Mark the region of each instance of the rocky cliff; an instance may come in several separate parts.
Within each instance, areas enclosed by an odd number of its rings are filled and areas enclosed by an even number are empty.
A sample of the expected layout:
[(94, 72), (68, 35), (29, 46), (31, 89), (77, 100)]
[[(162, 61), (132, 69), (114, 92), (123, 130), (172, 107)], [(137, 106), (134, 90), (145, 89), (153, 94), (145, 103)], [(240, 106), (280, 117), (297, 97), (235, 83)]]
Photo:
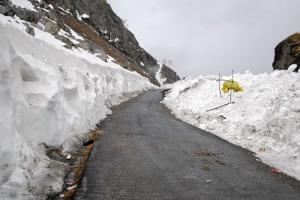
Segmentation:
[(295, 33), (279, 43), (275, 49), (275, 56), (273, 64), (273, 69), (276, 70), (287, 70), (292, 64), (296, 64), (299, 66), (294, 71), (298, 72), (300, 65), (300, 33)]
[[(30, 26), (38, 27), (40, 25), (44, 26), (43, 30), (51, 33), (58, 39), (66, 43), (65, 47), (70, 49), (73, 48), (82, 48), (99, 55), (103, 59), (107, 59), (109, 55), (119, 64), (128, 70), (135, 71), (144, 76), (150, 79), (153, 84), (160, 85), (156, 78), (157, 72), (160, 68), (156, 59), (154, 58), (140, 46), (133, 33), (128, 30), (124, 24), (121, 18), (116, 15), (106, 0), (46, 0), (42, 1), (30, 0), (35, 7), (36, 12), (17, 7), (13, 5), (7, 0), (1, 0), (0, 5), (0, 13), (12, 16), (16, 15), (22, 19), (29, 22), (28, 27), (28, 32), (30, 33)], [(166, 66), (161, 71), (161, 76), (166, 78), (165, 83), (172, 83), (180, 79), (178, 75), (171, 69)], [(71, 31), (74, 31), (84, 39), (73, 42), (75, 38)], [(60, 29), (69, 34), (70, 38), (60, 34)]]

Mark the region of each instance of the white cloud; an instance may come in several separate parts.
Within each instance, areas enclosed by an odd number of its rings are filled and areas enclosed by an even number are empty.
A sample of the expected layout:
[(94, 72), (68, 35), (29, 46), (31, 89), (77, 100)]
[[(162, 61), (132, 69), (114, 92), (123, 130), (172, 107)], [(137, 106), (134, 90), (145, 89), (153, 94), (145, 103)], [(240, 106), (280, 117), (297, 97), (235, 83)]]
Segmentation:
[(116, 0), (109, 0), (113, 8), (119, 16), (128, 20), (129, 27), (137, 37), (142, 46), (160, 60), (164, 58), (174, 60), (174, 68), (182, 75), (186, 75), (195, 76), (199, 74), (226, 73), (230, 73), (231, 69), (238, 71), (244, 71), (248, 69), (256, 73), (260, 72), (271, 71), (275, 46), (283, 39), (295, 32), (300, 31), (300, 14), (298, 10), (300, 4), (300, 0), (291, 0), (287, 1), (277, 0), (213, 0), (209, 1), (199, 0), (166, 0), (162, 1), (158, 0), (128, 0), (124, 1)]

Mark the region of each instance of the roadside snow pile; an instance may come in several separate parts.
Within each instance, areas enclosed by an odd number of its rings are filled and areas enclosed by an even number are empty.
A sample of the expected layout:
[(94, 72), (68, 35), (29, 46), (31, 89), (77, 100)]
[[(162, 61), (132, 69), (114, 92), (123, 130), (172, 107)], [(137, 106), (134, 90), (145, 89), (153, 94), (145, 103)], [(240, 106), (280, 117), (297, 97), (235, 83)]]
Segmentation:
[(0, 199), (45, 199), (49, 191), (60, 191), (64, 177), (62, 166), (50, 160), (45, 154), (45, 144), (52, 146), (62, 145), (66, 153), (78, 137), (82, 137), (110, 112), (109, 108), (126, 100), (152, 87), (149, 80), (137, 74), (126, 70), (112, 62), (107, 63), (93, 55), (81, 49), (68, 50), (64, 48), (62, 43), (49, 34), (35, 29), (36, 37), (25, 33), (26, 26), (11, 17), (5, 17), (0, 15), (0, 47), (0, 139)]
[[(230, 142), (255, 152), (260, 159), (264, 162), (283, 171), (288, 174), (300, 180), (300, 78), (300, 74), (294, 73), (290, 71), (275, 71), (270, 74), (263, 74), (255, 75), (249, 72), (242, 74), (235, 74), (234, 79), (239, 82), (245, 91), (241, 93), (234, 93), (233, 99), (236, 103), (208, 112), (206, 111), (229, 102), (229, 93), (221, 99), (218, 87), (217, 76), (201, 76), (196, 79), (190, 79), (177, 82), (173, 85), (171, 90), (163, 102), (166, 106), (172, 110), (173, 114), (186, 122), (208, 131)], [(231, 79), (231, 77), (225, 77), (225, 79)]]

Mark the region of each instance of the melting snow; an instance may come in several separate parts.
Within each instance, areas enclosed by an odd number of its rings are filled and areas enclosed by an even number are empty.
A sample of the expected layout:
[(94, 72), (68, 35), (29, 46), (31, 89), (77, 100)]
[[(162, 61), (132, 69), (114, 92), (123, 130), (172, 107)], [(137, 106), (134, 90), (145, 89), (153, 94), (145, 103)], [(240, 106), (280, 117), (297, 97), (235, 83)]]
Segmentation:
[(90, 16), (86, 14), (84, 14), (80, 16), (82, 17), (80, 18), (85, 19), (90, 18)]
[(206, 111), (229, 102), (229, 94), (222, 98), (220, 96), (218, 87), (217, 76), (201, 76), (196, 79), (189, 79), (180, 81), (171, 86), (171, 91), (164, 100), (163, 103), (172, 110), (177, 117), (191, 124), (215, 134), (224, 139), (255, 152), (262, 161), (283, 171), (290, 175), (300, 179), (300, 137), (299, 133), (300, 127), (300, 74), (290, 71), (275, 71), (270, 74), (261, 74), (255, 75), (248, 72), (244, 74), (236, 74), (234, 79), (244, 87), (245, 91), (241, 93), (235, 93), (233, 97), (235, 103), (209, 112)]

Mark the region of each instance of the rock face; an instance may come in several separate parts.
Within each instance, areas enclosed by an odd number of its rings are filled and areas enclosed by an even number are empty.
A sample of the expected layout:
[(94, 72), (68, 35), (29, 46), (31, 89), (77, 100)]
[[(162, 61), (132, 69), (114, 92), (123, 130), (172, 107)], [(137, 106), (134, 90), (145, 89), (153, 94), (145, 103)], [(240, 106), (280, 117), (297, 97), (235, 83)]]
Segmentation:
[(300, 33), (295, 33), (284, 40), (280, 43), (279, 43), (275, 49), (275, 56), (273, 64), (273, 69), (276, 70), (287, 70), (292, 64), (296, 64), (299, 66), (295, 69), (295, 73), (299, 71), (300, 63)]
[[(91, 27), (106, 41), (112, 46), (119, 50), (123, 55), (126, 58), (127, 62), (135, 66), (131, 68), (133, 68), (141, 74), (139, 71), (144, 71), (146, 74), (151, 76), (150, 80), (157, 85), (158, 83), (155, 78), (156, 72), (152, 69), (159, 69), (158, 64), (156, 59), (154, 58), (140, 46), (134, 35), (127, 29), (122, 20), (113, 11), (110, 5), (104, 0), (84, 0), (86, 1), (78, 0), (45, 0), (46, 3), (50, 4), (55, 5), (71, 12), (73, 16), (81, 16), (85, 14), (89, 16), (88, 18), (80, 19), (81, 17), (77, 18)], [(169, 73), (165, 74), (168, 83), (172, 83), (180, 79), (172, 69), (168, 68), (167, 72)], [(123, 66), (123, 67), (127, 68), (127, 66)]]
[(165, 84), (171, 84), (179, 80), (180, 80), (180, 78), (172, 69), (165, 65), (163, 65), (161, 70), (161, 74), (166, 78), (167, 78), (165, 82)]

